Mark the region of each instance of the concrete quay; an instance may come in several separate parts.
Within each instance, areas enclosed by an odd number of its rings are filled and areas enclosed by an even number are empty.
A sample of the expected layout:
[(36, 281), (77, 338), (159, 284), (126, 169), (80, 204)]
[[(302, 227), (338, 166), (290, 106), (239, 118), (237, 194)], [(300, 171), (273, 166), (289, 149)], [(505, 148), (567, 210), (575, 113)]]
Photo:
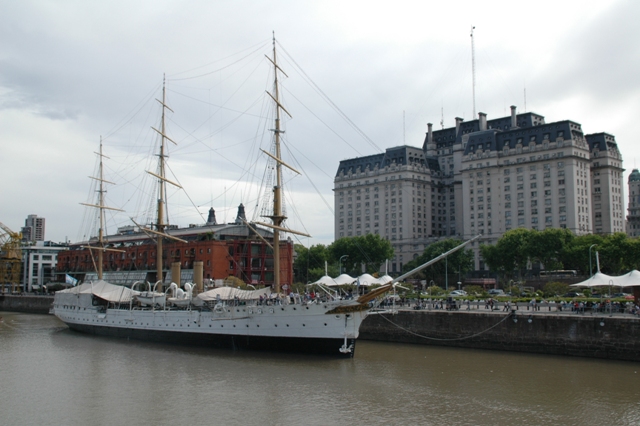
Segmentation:
[(383, 313), (369, 315), (360, 328), (360, 338), (367, 340), (482, 349), (587, 357), (633, 361), (640, 361), (640, 317), (627, 313), (555, 311), (555, 306), (540, 306), (540, 310), (527, 309), (524, 303), (508, 311), (503, 311), (503, 304), (493, 310), (484, 309), (484, 302), (467, 310), (465, 304), (460, 310), (428, 309), (416, 310), (401, 307), (396, 314)]
[(48, 314), (53, 302), (54, 297), (47, 295), (6, 295), (0, 294), (0, 311), (21, 312), (39, 314)]
[[(435, 309), (433, 304), (428, 304), (426, 309), (415, 310), (412, 306), (398, 307), (396, 314), (386, 313), (373, 313), (366, 318), (360, 329), (360, 338), (366, 340), (521, 352), (598, 358), (617, 360), (640, 361), (640, 317), (628, 313), (604, 312), (573, 312), (569, 310), (558, 311), (556, 304), (538, 304), (535, 310), (527, 303), (512, 305), (510, 311), (504, 311), (504, 303), (499, 303), (493, 310), (485, 309), (485, 302), (471, 302), (468, 306), (464, 304), (457, 310)], [(48, 314), (53, 301), (53, 296), (35, 295), (0, 295), (0, 311), (9, 311), (42, 314)]]

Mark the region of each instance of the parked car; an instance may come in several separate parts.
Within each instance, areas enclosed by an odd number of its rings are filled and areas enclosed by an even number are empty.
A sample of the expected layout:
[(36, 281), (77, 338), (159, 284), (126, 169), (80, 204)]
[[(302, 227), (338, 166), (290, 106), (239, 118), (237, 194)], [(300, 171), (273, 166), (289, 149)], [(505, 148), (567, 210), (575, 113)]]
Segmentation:
[(451, 297), (465, 297), (467, 296), (467, 292), (463, 290), (455, 290), (449, 293), (450, 298)]
[(494, 297), (505, 296), (506, 296), (506, 293), (501, 289), (490, 289), (488, 292), (489, 295)]
[(614, 298), (623, 298), (627, 296), (627, 294), (625, 293), (616, 293), (611, 296)]
[(577, 297), (581, 297), (585, 296), (583, 294), (578, 292), (572, 292), (574, 291), (570, 292), (569, 292), (563, 295), (563, 297), (571, 297), (569, 298)]

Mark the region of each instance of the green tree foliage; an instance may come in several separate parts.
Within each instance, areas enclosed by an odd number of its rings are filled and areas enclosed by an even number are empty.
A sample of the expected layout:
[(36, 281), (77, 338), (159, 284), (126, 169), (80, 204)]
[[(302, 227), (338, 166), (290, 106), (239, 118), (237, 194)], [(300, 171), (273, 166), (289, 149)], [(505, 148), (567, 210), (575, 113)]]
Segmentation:
[(465, 291), (470, 295), (475, 295), (479, 296), (485, 294), (486, 292), (484, 288), (478, 285), (468, 285), (463, 288), (464, 292)]
[(339, 261), (341, 256), (347, 256), (342, 263), (342, 272), (356, 276), (361, 274), (361, 265), (365, 264), (367, 273), (376, 273), (385, 260), (393, 258), (394, 254), (391, 244), (386, 240), (375, 234), (368, 234), (364, 236), (347, 237), (337, 240), (328, 246), (320, 244), (307, 248), (301, 245), (296, 244), (294, 248), (297, 256), (294, 265), (295, 280), (302, 283), (313, 282), (325, 275), (325, 261), (328, 265), (327, 272), (332, 277), (339, 275), (340, 271)]
[(316, 281), (319, 278), (324, 275), (325, 262), (331, 262), (330, 253), (327, 247), (322, 244), (314, 245), (307, 249), (307, 248), (302, 245), (296, 244), (294, 247), (297, 256), (294, 265), (294, 273), (295, 281), (304, 283)]
[(617, 275), (628, 271), (637, 267), (637, 259), (635, 263), (630, 257), (631, 247), (630, 240), (625, 233), (616, 233), (605, 238), (601, 246), (597, 247), (597, 251), (599, 252), (600, 262), (602, 272)]
[(574, 239), (574, 235), (568, 229), (552, 228), (548, 228), (542, 231), (530, 230), (524, 249), (529, 260), (542, 263), (547, 270), (556, 270), (563, 269), (563, 255), (566, 249)]
[(482, 257), (491, 270), (503, 273), (507, 276), (512, 276), (515, 270), (517, 277), (521, 276), (526, 269), (529, 258), (528, 252), (529, 240), (534, 231), (522, 228), (518, 228), (507, 232), (501, 237), (495, 245), (480, 245), (480, 252)]
[(365, 265), (366, 272), (371, 273), (379, 272), (381, 266), (386, 260), (394, 257), (394, 251), (389, 241), (382, 238), (376, 234), (368, 234), (363, 236), (349, 237), (340, 238), (332, 243), (328, 248), (331, 260), (337, 263), (342, 256), (347, 256), (342, 263), (342, 270), (353, 276), (361, 275), (361, 265)]
[(595, 251), (602, 246), (603, 241), (603, 237), (598, 235), (590, 234), (588, 235), (578, 236), (573, 238), (572, 243), (566, 246), (562, 257), (563, 261), (564, 269), (576, 270), (581, 272), (586, 275), (589, 275), (589, 247), (595, 244), (591, 251), (592, 263), (593, 272), (596, 270)]
[(480, 245), (480, 252), (485, 262), (492, 271), (504, 274), (505, 278), (512, 277), (516, 279), (521, 276), (527, 268), (528, 262), (541, 262), (546, 270), (554, 270), (563, 269), (576, 270), (585, 275), (589, 275), (589, 247), (592, 247), (591, 254), (592, 271), (596, 273), (596, 250), (599, 255), (601, 271), (607, 274), (619, 275), (640, 267), (640, 239), (627, 237), (623, 232), (605, 236), (597, 235), (574, 236), (569, 230), (548, 228), (542, 231), (519, 228), (506, 233), (493, 245)]
[(549, 282), (544, 285), (543, 292), (545, 297), (561, 296), (569, 292), (571, 288), (568, 284), (559, 282)]
[[(472, 269), (473, 265), (473, 252), (469, 249), (462, 249), (448, 256), (447, 262), (442, 260), (415, 274), (411, 279), (431, 279), (431, 277), (440, 276), (445, 274), (445, 267), (448, 268), (448, 273), (453, 276), (459, 272), (463, 275)], [(407, 272), (448, 251), (461, 244), (463, 241), (456, 239), (446, 239), (434, 243), (425, 248), (422, 254), (403, 266), (403, 272)]]
[(431, 296), (439, 296), (444, 294), (445, 292), (446, 291), (442, 288), (434, 285), (435, 286), (431, 286), (426, 289), (426, 293)]

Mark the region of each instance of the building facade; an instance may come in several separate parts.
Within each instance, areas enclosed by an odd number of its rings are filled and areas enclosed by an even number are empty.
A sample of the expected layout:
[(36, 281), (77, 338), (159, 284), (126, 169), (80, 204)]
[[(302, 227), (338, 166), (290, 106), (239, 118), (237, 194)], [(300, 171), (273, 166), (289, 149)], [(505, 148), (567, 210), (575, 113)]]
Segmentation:
[(45, 237), (45, 218), (38, 217), (36, 214), (30, 214), (25, 221), (25, 225), (21, 230), (23, 237), (23, 241), (44, 241)]
[(495, 243), (505, 232), (518, 227), (541, 230), (549, 227), (569, 229), (577, 235), (592, 233), (607, 234), (624, 231), (622, 169), (622, 158), (613, 136), (606, 133), (584, 135), (580, 124), (568, 120), (546, 124), (543, 116), (533, 113), (518, 114), (512, 105), (510, 116), (490, 120), (481, 112), (476, 120), (466, 122), (456, 117), (455, 127), (434, 131), (429, 123), (422, 149), (408, 146), (390, 148), (383, 154), (340, 161), (335, 180), (335, 238), (376, 233), (391, 241), (397, 256), (392, 262), (392, 272), (401, 270), (403, 264), (419, 255), (427, 245), (438, 239), (454, 237), (465, 239), (481, 234), (481, 239), (472, 245), (476, 270), (484, 270), (485, 266), (480, 256), (479, 245)]
[(55, 273), (58, 255), (68, 249), (68, 245), (58, 244), (48, 241), (39, 241), (34, 244), (22, 247), (23, 257), (23, 291), (28, 292), (39, 290), (44, 286), (56, 279)]
[[(168, 229), (167, 233), (187, 242), (166, 241), (163, 245), (163, 277), (158, 279), (156, 269), (156, 245), (148, 235), (136, 229), (123, 228), (119, 234), (107, 237), (108, 243), (103, 258), (103, 279), (115, 284), (130, 285), (136, 281), (145, 281), (154, 282), (161, 279), (167, 284), (172, 281), (179, 282), (175, 277), (171, 277), (171, 266), (176, 263), (180, 265), (182, 283), (193, 280), (194, 262), (203, 262), (203, 279), (216, 280), (236, 277), (247, 283), (255, 285), (272, 285), (274, 280), (274, 270), (273, 251), (266, 241), (273, 240), (272, 232), (260, 228), (234, 223), (230, 224), (194, 226)], [(81, 281), (96, 280), (96, 250), (90, 250), (86, 246), (96, 245), (94, 241), (71, 244), (68, 250), (58, 254), (56, 273), (58, 282), (64, 282), (66, 274)], [(294, 249), (292, 240), (288, 239), (280, 242), (280, 270), (281, 284), (293, 284), (293, 257)]]
[(628, 179), (628, 185), (629, 197), (627, 219), (627, 235), (631, 237), (636, 237), (640, 236), (640, 173), (637, 169), (633, 169)]

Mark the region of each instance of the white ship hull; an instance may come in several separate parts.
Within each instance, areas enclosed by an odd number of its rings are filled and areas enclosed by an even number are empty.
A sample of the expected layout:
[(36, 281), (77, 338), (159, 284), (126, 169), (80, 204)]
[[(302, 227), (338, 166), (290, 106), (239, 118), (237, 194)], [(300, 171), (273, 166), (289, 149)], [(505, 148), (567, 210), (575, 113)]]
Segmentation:
[(353, 357), (360, 326), (367, 314), (366, 310), (345, 313), (329, 314), (334, 308), (350, 302), (344, 301), (321, 303), (264, 306), (256, 305), (224, 306), (220, 305), (211, 310), (167, 309), (130, 309), (129, 305), (121, 308), (108, 308), (104, 306), (80, 307), (86, 303), (71, 304), (67, 301), (55, 300), (52, 312), (73, 330), (99, 335), (172, 343), (203, 345), (236, 349), (265, 350), (313, 353), (346, 357)]

